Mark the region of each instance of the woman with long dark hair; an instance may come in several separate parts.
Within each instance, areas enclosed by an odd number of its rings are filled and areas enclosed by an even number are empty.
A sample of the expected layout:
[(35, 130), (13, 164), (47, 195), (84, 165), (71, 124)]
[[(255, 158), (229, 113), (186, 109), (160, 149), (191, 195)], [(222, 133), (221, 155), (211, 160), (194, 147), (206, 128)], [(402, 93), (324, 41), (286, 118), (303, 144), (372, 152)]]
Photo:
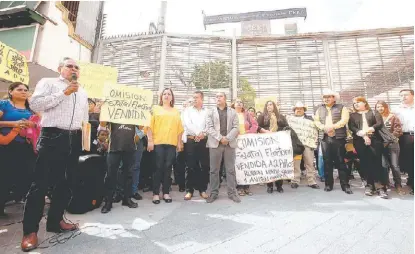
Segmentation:
[(162, 184), (163, 200), (167, 203), (171, 203), (172, 200), (169, 194), (171, 185), (171, 179), (172, 167), (176, 158), (176, 152), (183, 151), (182, 134), (184, 130), (182, 124), (180, 112), (174, 108), (174, 96), (173, 91), (169, 88), (165, 88), (160, 95), (159, 105), (153, 107), (153, 112), (150, 125), (147, 130), (148, 143), (147, 150), (150, 151), (154, 150), (156, 168), (153, 174), (153, 204), (160, 204), (160, 199), (159, 195), (161, 182)]
[[(291, 130), (291, 137), (294, 155), (294, 160), (301, 160), (300, 155), (304, 152), (304, 147), (299, 140), (297, 135), (296, 135), (295, 131), (290, 128), (286, 119), (281, 113), (280, 115), (277, 105), (271, 101), (267, 101), (264, 107), (263, 113), (258, 117), (258, 133), (264, 133), (275, 132), (285, 130)], [(277, 189), (277, 192), (283, 193), (284, 191), (282, 187), (283, 183), (283, 180), (278, 180), (274, 183)], [(273, 191), (273, 183), (267, 183), (267, 192), (271, 194)]]
[(367, 100), (363, 97), (357, 97), (353, 99), (353, 104), (355, 111), (354, 113), (350, 114), (349, 124), (349, 128), (352, 132), (353, 138), (353, 144), (357, 152), (361, 165), (365, 170), (367, 183), (365, 191), (365, 195), (370, 196), (374, 195), (376, 192), (383, 198), (388, 198), (388, 195), (386, 191), (387, 179), (388, 178), (387, 171), (382, 166), (382, 151), (383, 147), (382, 138), (379, 133), (379, 131), (384, 125), (382, 117), (377, 111), (372, 111), (369, 106)]
[(2, 164), (0, 171), (0, 215), (4, 215), (5, 204), (8, 200), (10, 188), (14, 186), (14, 199), (19, 202), (24, 198), (30, 186), (32, 167), (33, 169), (35, 155), (32, 146), (25, 137), (20, 135), (21, 131), (25, 129), (34, 127), (36, 125), (28, 119), (34, 114), (29, 106), (28, 99), (28, 86), (19, 82), (13, 82), (8, 89), (8, 99), (4, 100), (0, 100), (0, 132), (4, 137), (14, 132), (18, 134), (8, 143), (0, 146), (0, 160)]
[[(400, 148), (398, 142), (394, 143), (391, 143), (384, 147), (382, 159), (382, 164), (385, 170), (389, 172), (389, 167), (392, 171), (394, 185), (396, 192), (400, 195), (406, 194), (402, 187), (402, 182), (399, 163)], [(387, 130), (398, 139), (403, 134), (402, 129), (402, 125), (399, 118), (390, 112), (389, 105), (384, 101), (378, 101), (375, 106), (375, 110), (381, 114), (383, 119), (384, 124)]]

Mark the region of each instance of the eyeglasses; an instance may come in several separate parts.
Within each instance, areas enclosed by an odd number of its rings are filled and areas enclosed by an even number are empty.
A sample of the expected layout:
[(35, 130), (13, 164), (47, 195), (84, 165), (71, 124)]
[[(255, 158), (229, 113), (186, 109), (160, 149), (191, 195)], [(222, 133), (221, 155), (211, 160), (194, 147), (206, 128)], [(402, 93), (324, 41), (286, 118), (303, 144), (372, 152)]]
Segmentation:
[(79, 70), (80, 69), (79, 66), (70, 64), (64, 66), (70, 69), (74, 69)]

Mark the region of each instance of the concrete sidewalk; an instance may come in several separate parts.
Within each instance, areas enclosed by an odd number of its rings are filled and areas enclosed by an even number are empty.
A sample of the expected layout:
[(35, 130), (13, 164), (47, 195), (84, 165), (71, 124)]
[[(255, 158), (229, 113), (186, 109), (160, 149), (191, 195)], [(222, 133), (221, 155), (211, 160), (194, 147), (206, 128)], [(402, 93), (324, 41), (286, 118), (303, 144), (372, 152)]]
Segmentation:
[[(358, 180), (352, 180), (354, 195), (348, 195), (341, 191), (337, 182), (334, 192), (326, 193), (322, 189), (316, 190), (303, 186), (295, 190), (290, 188), (289, 184), (284, 184), (285, 193), (267, 194), (265, 186), (252, 186), (254, 196), (242, 198), (241, 204), (236, 204), (229, 200), (224, 192), (226, 188), (222, 186), (220, 199), (209, 205), (197, 196), (191, 201), (183, 201), (184, 194), (174, 189), (172, 193), (173, 203), (156, 205), (151, 203), (151, 193), (145, 193), (144, 200), (139, 201), (139, 208), (133, 209), (122, 207), (120, 203), (116, 204), (109, 214), (101, 214), (99, 208), (84, 215), (67, 215), (68, 219), (81, 224), (81, 234), (61, 244), (45, 242), (40, 246), (46, 249), (37, 249), (34, 253), (75, 253), (79, 254), (108, 253), (195, 253), (287, 253), (327, 254), (344, 253), (384, 253), (409, 254), (414, 253), (414, 198), (408, 195), (401, 197), (392, 192), (390, 200), (384, 200), (378, 197), (365, 197)], [(22, 224), (15, 224), (6, 227), (0, 226), (0, 253), (20, 253), (20, 242), (22, 234)], [(24, 205), (14, 205), (6, 211), (15, 210), (8, 220), (0, 219), (0, 225), (20, 220)], [(45, 232), (45, 223), (43, 219), (39, 236), (41, 241), (53, 235)], [(321, 187), (325, 184), (319, 183)]]

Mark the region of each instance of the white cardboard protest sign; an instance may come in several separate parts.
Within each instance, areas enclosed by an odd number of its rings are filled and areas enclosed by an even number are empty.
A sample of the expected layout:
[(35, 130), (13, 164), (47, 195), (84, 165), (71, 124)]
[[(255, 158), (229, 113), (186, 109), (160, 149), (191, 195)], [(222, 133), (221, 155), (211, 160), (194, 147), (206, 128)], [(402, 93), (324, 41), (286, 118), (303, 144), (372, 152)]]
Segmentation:
[(290, 127), (295, 131), (298, 137), (303, 144), (304, 145), (314, 149), (317, 148), (318, 131), (313, 121), (305, 118), (293, 116), (287, 116), (286, 118)]
[(293, 152), (290, 131), (280, 131), (280, 132), (261, 134), (250, 134), (240, 135), (237, 140), (238, 146), (236, 150), (236, 159), (235, 163), (236, 179), (238, 184), (245, 185), (273, 182), (277, 180), (288, 179), (294, 179)]

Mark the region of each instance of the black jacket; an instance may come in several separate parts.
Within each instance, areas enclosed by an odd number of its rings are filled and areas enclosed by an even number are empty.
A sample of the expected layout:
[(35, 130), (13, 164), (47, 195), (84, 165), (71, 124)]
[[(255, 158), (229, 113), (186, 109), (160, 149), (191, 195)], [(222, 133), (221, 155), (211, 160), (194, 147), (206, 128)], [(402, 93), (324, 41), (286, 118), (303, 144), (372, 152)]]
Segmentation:
[[(366, 119), (369, 127), (373, 127), (375, 130), (375, 134), (371, 137), (377, 139), (382, 140), (378, 132), (378, 130), (382, 128), (384, 125), (382, 116), (376, 111), (376, 112), (370, 110), (366, 113)], [(358, 136), (357, 133), (359, 131), (363, 128), (362, 114), (355, 112), (350, 114), (350, 116), (348, 124), (349, 128), (352, 133), (353, 139), (359, 139), (363, 137)]]
[[(278, 131), (289, 130), (291, 131), (291, 136), (293, 151), (294, 156), (298, 155), (302, 155), (305, 149), (304, 145), (302, 143), (299, 139), (295, 131), (290, 127), (289, 128), (288, 122), (284, 116), (280, 114), (277, 118)], [(270, 124), (270, 120), (266, 121), (263, 115), (262, 115), (258, 117), (258, 132), (259, 132), (261, 128), (268, 130), (269, 130)]]

